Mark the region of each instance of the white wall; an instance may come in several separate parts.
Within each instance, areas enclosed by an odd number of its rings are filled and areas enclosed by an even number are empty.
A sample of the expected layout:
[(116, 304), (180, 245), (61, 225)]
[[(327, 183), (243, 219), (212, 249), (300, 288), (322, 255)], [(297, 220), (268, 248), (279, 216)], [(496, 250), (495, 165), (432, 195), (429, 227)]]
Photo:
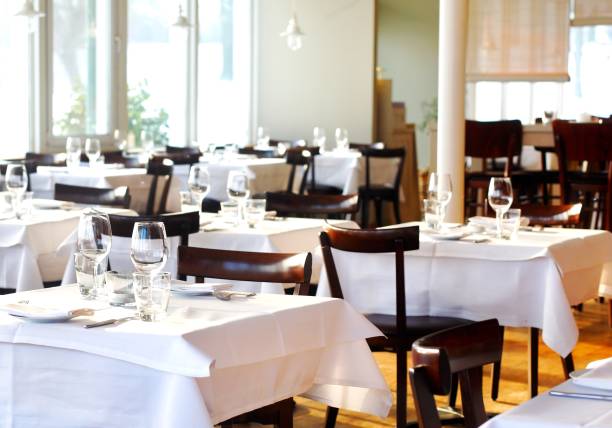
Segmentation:
[[(405, 102), (407, 121), (419, 125), (423, 120), (423, 102), (430, 102), (437, 94), (439, 0), (378, 0), (378, 36), (377, 65), (383, 68), (383, 76), (392, 80), (393, 101)], [(419, 169), (429, 166), (429, 147), (427, 134), (417, 128), (417, 150)]]
[(289, 50), (284, 39), (278, 35), (284, 30), (291, 15), (291, 0), (256, 0), (257, 16), (255, 61), (256, 71), (254, 83), (256, 104), (254, 129), (259, 125), (269, 128), (271, 137), (275, 139), (312, 139), (313, 126), (324, 126), (329, 139), (336, 127), (348, 128), (350, 140), (358, 142), (372, 142), (373, 118), (375, 18), (375, 0), (295, 0), (299, 23), (306, 34), (302, 49), (295, 52)]

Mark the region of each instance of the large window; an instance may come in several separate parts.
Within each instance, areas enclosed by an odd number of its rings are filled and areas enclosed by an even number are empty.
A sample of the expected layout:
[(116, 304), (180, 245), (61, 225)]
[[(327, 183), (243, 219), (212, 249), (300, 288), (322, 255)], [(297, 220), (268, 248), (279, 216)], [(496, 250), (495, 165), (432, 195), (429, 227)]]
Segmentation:
[(112, 125), (110, 118), (111, 109), (112, 67), (112, 49), (111, 0), (54, 0), (52, 12), (53, 16), (52, 71), (52, 109), (53, 135), (60, 136), (84, 134), (110, 134)]
[(206, 143), (243, 143), (249, 140), (250, 107), (251, 51), (251, 3), (245, 0), (209, 0), (199, 2), (198, 74), (198, 92), (197, 105), (198, 141)]
[(18, 10), (20, 5), (18, 1), (10, 1), (0, 7), (0, 59), (0, 110), (0, 117), (3, 124), (2, 129), (2, 142), (0, 142), (0, 158), (9, 158), (22, 157), (29, 147), (30, 136), (29, 131), (29, 112), (28, 108), (30, 95), (30, 90), (28, 85), (29, 75), (29, 64), (28, 60), (30, 35), (28, 29), (28, 22), (24, 19), (16, 19), (13, 15)]

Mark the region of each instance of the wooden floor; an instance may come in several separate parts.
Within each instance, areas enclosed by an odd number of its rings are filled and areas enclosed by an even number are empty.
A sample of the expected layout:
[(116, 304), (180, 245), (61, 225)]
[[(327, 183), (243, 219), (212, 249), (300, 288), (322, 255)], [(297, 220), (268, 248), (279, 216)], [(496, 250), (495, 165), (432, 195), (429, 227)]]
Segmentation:
[[(488, 412), (503, 412), (528, 399), (527, 386), (527, 329), (507, 328), (502, 363), (502, 377), (498, 402), (493, 402), (490, 398), (490, 385), (489, 370), (485, 369), (485, 406)], [(607, 305), (592, 301), (585, 304), (583, 312), (576, 312), (576, 317), (580, 332), (579, 342), (573, 353), (577, 370), (591, 361), (612, 356), (612, 330), (607, 325)], [(541, 392), (563, 381), (563, 374), (559, 357), (540, 341), (540, 369), (539, 374)], [(325, 407), (319, 403), (298, 397), (294, 421), (295, 427), (322, 427), (324, 423)], [(341, 410), (336, 427), (395, 427), (395, 407), (393, 407), (388, 418), (382, 419), (364, 414), (345, 411)], [(395, 395), (395, 359), (393, 354), (376, 352), (375, 356), (389, 386)], [(409, 397), (409, 418), (414, 417), (414, 411), (411, 397)]]

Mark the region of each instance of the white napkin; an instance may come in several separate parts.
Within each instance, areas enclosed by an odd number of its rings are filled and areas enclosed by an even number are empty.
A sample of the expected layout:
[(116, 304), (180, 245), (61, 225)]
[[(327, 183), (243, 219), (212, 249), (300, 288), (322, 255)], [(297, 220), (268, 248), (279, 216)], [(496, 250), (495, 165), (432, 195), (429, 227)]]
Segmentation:
[(612, 390), (612, 358), (602, 361), (600, 365), (598, 361), (591, 365), (593, 367), (587, 373), (577, 378), (573, 379), (573, 382), (579, 385), (592, 388)]
[[(469, 225), (473, 225), (483, 227), (487, 229), (495, 229), (497, 226), (496, 219), (491, 217), (479, 216), (476, 216), (469, 218)], [(529, 223), (529, 219), (526, 217), (520, 217), (520, 226), (523, 227), (527, 226)], [(505, 223), (509, 220), (504, 220)], [(508, 225), (504, 224), (505, 227)]]

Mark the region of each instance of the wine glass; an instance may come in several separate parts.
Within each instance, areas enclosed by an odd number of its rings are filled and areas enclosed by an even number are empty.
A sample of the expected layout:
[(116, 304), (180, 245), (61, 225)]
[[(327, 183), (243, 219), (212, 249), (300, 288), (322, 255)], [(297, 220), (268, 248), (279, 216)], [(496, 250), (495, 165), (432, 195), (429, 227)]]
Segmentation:
[(337, 150), (342, 151), (347, 150), (349, 146), (349, 143), (348, 130), (347, 130), (343, 128), (338, 128), (335, 130), (335, 134)]
[(136, 222), (134, 225), (131, 243), (131, 249), (130, 254), (131, 260), (137, 271), (150, 274), (160, 271), (164, 267), (166, 263), (169, 251), (168, 243), (164, 224), (162, 222), (148, 221), (143, 222)]
[(324, 150), (326, 139), (326, 133), (324, 128), (318, 126), (313, 128), (313, 146), (315, 147), (319, 147), (320, 151)]
[(260, 126), (257, 129), (257, 136), (256, 147), (268, 147), (270, 138), (268, 130), (264, 127)]
[(440, 224), (444, 224), (444, 219), (447, 207), (452, 197), (452, 183), (450, 174), (432, 172), (429, 177), (428, 190), (428, 198), (435, 200), (440, 204)]
[(74, 137), (68, 137), (66, 140), (66, 151), (67, 157), (66, 162), (68, 168), (78, 167), (80, 165), (81, 151), (81, 142), (80, 138)]
[(115, 129), (113, 135), (114, 142), (117, 149), (123, 152), (126, 149), (127, 145), (127, 141), (125, 137), (123, 131), (122, 133), (119, 129)]
[(226, 188), (228, 197), (233, 200), (239, 203), (239, 218), (244, 219), (244, 203), (250, 194), (249, 185), (249, 179), (247, 173), (243, 170), (231, 170), (228, 175), (227, 187)]
[(146, 130), (142, 130), (140, 136), (141, 145), (143, 150), (149, 155), (153, 152), (154, 148), (154, 138), (151, 132), (150, 132)]
[(85, 142), (85, 152), (89, 160), (90, 167), (94, 167), (97, 161), (101, 154), (101, 149), (100, 140), (96, 138), (87, 138)]
[(198, 164), (194, 164), (190, 170), (188, 181), (188, 186), (193, 196), (194, 194), (198, 202), (199, 212), (202, 208), (202, 202), (210, 190), (210, 176), (206, 167)]
[(107, 214), (93, 208), (89, 208), (82, 212), (79, 221), (77, 236), (77, 248), (80, 254), (87, 259), (93, 262), (93, 269), (92, 276), (94, 287), (97, 293), (103, 294), (103, 290), (98, 282), (97, 277), (98, 266), (108, 255), (111, 249), (112, 237), (111, 225)]
[(504, 177), (493, 177), (490, 181), (488, 192), (488, 199), (489, 205), (496, 211), (497, 234), (497, 238), (502, 239), (502, 221), (504, 213), (509, 209), (513, 201), (513, 192), (510, 178)]
[(28, 179), (26, 166), (22, 164), (8, 164), (5, 175), (5, 184), (7, 189), (10, 193), (14, 212), (17, 218), (21, 218), (21, 203), (28, 186)]

